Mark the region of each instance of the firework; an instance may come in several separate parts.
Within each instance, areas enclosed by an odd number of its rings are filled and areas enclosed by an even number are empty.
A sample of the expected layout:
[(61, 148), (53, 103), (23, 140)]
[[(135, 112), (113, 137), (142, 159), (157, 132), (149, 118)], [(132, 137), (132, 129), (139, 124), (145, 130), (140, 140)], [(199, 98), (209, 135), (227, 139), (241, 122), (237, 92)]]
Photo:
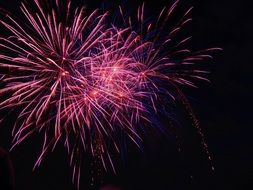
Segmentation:
[[(119, 12), (122, 18), (121, 25), (111, 22), (107, 13), (101, 13), (98, 9), (88, 15), (84, 7), (73, 9), (69, 0), (64, 3), (57, 1), (43, 1), (35, 0), (31, 6), (22, 3), (21, 10), (26, 19), (24, 23), (9, 14), (0, 22), (13, 34), (6, 38), (0, 37), (0, 67), (3, 72), (0, 78), (3, 87), (0, 92), (4, 100), (0, 104), (0, 109), (21, 108), (15, 125), (13, 129), (14, 147), (34, 133), (44, 133), (44, 142), (41, 154), (34, 166), (39, 166), (46, 153), (54, 148), (61, 138), (65, 139), (65, 145), (70, 155), (71, 164), (73, 168), (73, 179), (79, 183), (80, 171), (79, 157), (85, 152), (101, 159), (104, 169), (108, 168), (107, 163), (115, 170), (110, 153), (112, 149), (117, 152), (121, 151), (121, 132), (130, 138), (137, 146), (141, 146), (141, 137), (138, 131), (138, 126), (145, 123), (152, 126), (151, 115), (155, 115), (159, 110), (160, 104), (167, 104), (162, 100), (174, 101), (185, 96), (180, 90), (180, 86), (196, 87), (193, 81), (198, 80), (207, 80), (205, 76), (206, 72), (188, 66), (206, 58), (210, 58), (209, 52), (219, 48), (214, 48), (195, 52), (182, 48), (191, 37), (181, 39), (176, 44), (174, 37), (190, 20), (189, 15), (191, 8), (186, 12), (175, 26), (165, 35), (163, 29), (176, 8), (178, 0), (169, 8), (163, 8), (155, 22), (144, 20), (144, 4), (138, 9), (136, 18), (126, 17), (123, 8), (119, 6)], [(175, 58), (178, 54), (180, 58)]]

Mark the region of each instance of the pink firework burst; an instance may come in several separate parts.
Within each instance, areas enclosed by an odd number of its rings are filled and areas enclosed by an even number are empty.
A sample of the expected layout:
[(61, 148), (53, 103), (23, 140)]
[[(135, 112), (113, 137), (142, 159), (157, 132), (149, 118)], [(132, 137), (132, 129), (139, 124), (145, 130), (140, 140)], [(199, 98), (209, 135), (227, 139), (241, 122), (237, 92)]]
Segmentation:
[[(173, 38), (190, 20), (189, 15), (191, 8), (186, 12), (172, 30), (165, 35), (163, 29), (177, 6), (178, 0), (169, 8), (163, 8), (155, 21), (146, 22), (144, 16), (144, 4), (138, 9), (136, 19), (124, 16), (123, 7), (118, 7), (122, 18), (123, 27), (109, 21), (108, 14), (96, 10), (90, 14), (86, 12), (84, 7), (73, 9), (69, 0), (64, 4), (59, 1), (44, 1), (34, 0), (33, 9), (22, 2), (21, 11), (26, 19), (24, 23), (9, 14), (0, 22), (13, 34), (6, 38), (0, 37), (0, 67), (3, 72), (0, 79), (3, 87), (0, 92), (4, 100), (0, 104), (0, 109), (22, 108), (18, 115), (16, 124), (13, 129), (14, 147), (34, 133), (44, 133), (44, 142), (41, 154), (36, 162), (35, 166), (39, 166), (46, 153), (54, 148), (61, 138), (65, 139), (65, 145), (70, 155), (71, 164), (74, 168), (73, 179), (77, 179), (79, 184), (80, 171), (79, 156), (86, 152), (100, 159), (106, 170), (108, 163), (115, 171), (110, 153), (111, 149), (121, 152), (119, 132), (124, 132), (136, 145), (140, 147), (141, 137), (138, 132), (139, 123), (153, 125), (150, 116), (158, 112), (159, 104), (165, 104), (164, 97), (173, 101), (179, 97), (186, 100), (180, 90), (180, 86), (196, 87), (193, 81), (198, 80), (207, 80), (205, 76), (206, 72), (188, 66), (207, 58), (212, 58), (208, 53), (219, 48), (208, 49), (197, 52), (193, 52), (182, 47), (190, 38), (184, 38), (176, 43)], [(196, 126), (202, 136), (201, 131), (196, 121)], [(175, 55), (180, 55), (180, 59), (174, 59)]]

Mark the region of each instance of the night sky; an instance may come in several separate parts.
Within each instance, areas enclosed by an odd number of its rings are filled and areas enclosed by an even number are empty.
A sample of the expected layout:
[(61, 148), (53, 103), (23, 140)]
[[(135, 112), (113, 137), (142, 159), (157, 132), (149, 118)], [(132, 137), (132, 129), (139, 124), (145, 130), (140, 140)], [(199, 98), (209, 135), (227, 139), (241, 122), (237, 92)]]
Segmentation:
[[(202, 127), (211, 154), (213, 158), (214, 172), (210, 169), (212, 164), (208, 161), (202, 148), (200, 138), (196, 131), (190, 124), (183, 109), (179, 111), (182, 118), (182, 127), (180, 131), (181, 137), (182, 151), (178, 153), (178, 146), (173, 137), (168, 136), (153, 135), (153, 139), (146, 140), (146, 148), (141, 152), (130, 146), (123, 162), (120, 166), (120, 170), (117, 176), (105, 175), (103, 181), (117, 184), (126, 189), (136, 190), (146, 189), (168, 190), (180, 189), (252, 189), (248, 186), (253, 182), (252, 145), (252, 108), (253, 82), (252, 43), (253, 45), (252, 4), (250, 0), (239, 1), (223, 0), (180, 0), (179, 12), (193, 5), (194, 9), (192, 15), (193, 21), (187, 29), (187, 33), (192, 34), (193, 39), (190, 45), (193, 49), (198, 49), (212, 47), (222, 47), (223, 51), (214, 54), (214, 59), (203, 63), (211, 73), (209, 77), (211, 83), (200, 83), (198, 89), (185, 91)], [(34, 162), (39, 153), (43, 138), (39, 135), (34, 135), (15, 149), (10, 155), (15, 169), (16, 190), (51, 190), (55, 189), (68, 190), (75, 189), (71, 181), (71, 171), (65, 149), (59, 144), (54, 152), (48, 155), (39, 168), (32, 172)], [(0, 146), (8, 150), (11, 145), (11, 129), (14, 119), (10, 117), (0, 128)], [(0, 7), (15, 13), (20, 5), (20, 0), (0, 0)], [(171, 0), (147, 0), (147, 6), (150, 14), (160, 9)], [(94, 0), (87, 0), (85, 4), (91, 9), (103, 7), (102, 1)], [(82, 177), (81, 189), (85, 188), (90, 182), (90, 177), (86, 170)], [(131, 1), (125, 2), (132, 8), (136, 7), (141, 1)], [(108, 1), (107, 6), (114, 7), (114, 1)], [(0, 34), (5, 35), (6, 31), (0, 27)], [(75, 0), (75, 4), (81, 1)]]

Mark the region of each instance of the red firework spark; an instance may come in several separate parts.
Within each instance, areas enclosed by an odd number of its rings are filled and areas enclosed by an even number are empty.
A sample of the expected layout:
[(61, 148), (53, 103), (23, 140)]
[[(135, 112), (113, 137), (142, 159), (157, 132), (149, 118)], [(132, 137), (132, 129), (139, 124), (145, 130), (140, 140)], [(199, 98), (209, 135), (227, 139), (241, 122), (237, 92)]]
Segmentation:
[[(213, 48), (195, 52), (183, 48), (184, 44), (189, 41), (190, 37), (184, 38), (170, 49), (174, 36), (190, 21), (189, 14), (192, 8), (186, 12), (175, 27), (166, 35), (161, 35), (163, 28), (167, 23), (168, 19), (173, 13), (178, 3), (178, 0), (169, 8), (163, 8), (155, 22), (146, 23), (144, 16), (144, 4), (138, 9), (137, 18), (137, 23), (139, 30), (134, 30), (133, 23), (133, 18), (125, 16), (122, 7), (118, 7), (125, 27), (119, 27), (108, 22), (108, 13), (100, 13), (99, 9), (87, 15), (84, 7), (72, 9), (70, 0), (65, 6), (57, 1), (44, 1), (45, 6), (38, 0), (34, 0), (36, 10), (22, 3), (21, 10), (26, 19), (23, 23), (8, 14), (0, 22), (13, 34), (7, 38), (0, 37), (0, 68), (7, 72), (2, 75), (1, 82), (4, 86), (0, 91), (5, 100), (0, 103), (0, 110), (21, 107), (22, 111), (18, 115), (16, 124), (13, 129), (14, 142), (13, 148), (35, 132), (44, 133), (44, 142), (41, 154), (34, 166), (39, 166), (43, 158), (48, 151), (53, 149), (61, 138), (65, 138), (65, 145), (71, 157), (71, 163), (74, 168), (73, 178), (79, 181), (80, 173), (79, 164), (76, 160), (83, 150), (101, 159), (103, 166), (107, 168), (106, 159), (114, 169), (108, 146), (113, 146), (116, 151), (120, 152), (120, 140), (116, 133), (121, 130), (138, 146), (141, 139), (137, 131), (137, 127), (140, 122), (152, 123), (149, 116), (157, 112), (159, 102), (165, 95), (173, 100), (184, 96), (179, 89), (180, 85), (194, 87), (193, 79), (208, 80), (204, 77), (206, 72), (196, 69), (186, 69), (188, 65), (210, 57), (209, 52), (220, 48)], [(180, 60), (173, 60), (173, 56), (182, 54)], [(202, 136), (201, 129), (195, 124)], [(70, 139), (74, 135), (74, 144)], [(94, 151), (97, 147), (100, 151)]]

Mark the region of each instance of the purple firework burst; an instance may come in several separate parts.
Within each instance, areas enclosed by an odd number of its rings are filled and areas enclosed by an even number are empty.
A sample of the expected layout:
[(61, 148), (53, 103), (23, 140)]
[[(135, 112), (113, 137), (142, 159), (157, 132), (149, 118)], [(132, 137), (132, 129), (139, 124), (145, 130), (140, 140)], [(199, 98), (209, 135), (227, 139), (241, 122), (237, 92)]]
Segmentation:
[[(126, 16), (122, 7), (118, 7), (122, 20), (121, 26), (109, 21), (109, 13), (102, 13), (97, 9), (89, 15), (83, 6), (73, 9), (69, 0), (64, 3), (57, 0), (51, 1), (45, 1), (33, 0), (32, 5), (23, 3), (20, 8), (25, 19), (22, 23), (9, 13), (0, 21), (11, 33), (10, 37), (0, 37), (0, 68), (2, 69), (0, 94), (3, 100), (0, 104), (0, 110), (22, 108), (18, 115), (16, 123), (13, 129), (14, 147), (34, 133), (44, 133), (44, 142), (41, 153), (34, 166), (39, 166), (47, 152), (53, 150), (59, 140), (64, 139), (65, 145), (70, 155), (71, 164), (73, 168), (73, 180), (77, 179), (79, 184), (80, 172), (79, 156), (84, 152), (88, 153), (100, 159), (105, 169), (109, 165), (115, 170), (110, 153), (112, 149), (117, 152), (121, 151), (119, 132), (123, 132), (139, 147), (142, 138), (137, 129), (140, 123), (145, 123), (152, 126), (151, 115), (155, 115), (159, 110), (159, 104), (166, 104), (163, 99), (174, 101), (179, 98), (186, 100), (180, 89), (181, 86), (195, 87), (194, 80), (206, 80), (206, 72), (192, 66), (188, 66), (207, 58), (211, 58), (209, 53), (220, 48), (213, 48), (191, 53), (189, 49), (184, 48), (184, 44), (189, 41), (190, 37), (183, 38), (176, 43), (173, 37), (190, 21), (189, 14), (193, 8), (188, 9), (178, 23), (167, 33), (163, 30), (178, 4), (178, 0), (170, 8), (164, 7), (155, 21), (147, 21), (144, 17), (144, 4), (138, 8), (137, 16), (133, 18)], [(200, 129), (195, 119), (197, 128), (202, 136)], [(173, 58), (180, 54), (180, 59)]]

